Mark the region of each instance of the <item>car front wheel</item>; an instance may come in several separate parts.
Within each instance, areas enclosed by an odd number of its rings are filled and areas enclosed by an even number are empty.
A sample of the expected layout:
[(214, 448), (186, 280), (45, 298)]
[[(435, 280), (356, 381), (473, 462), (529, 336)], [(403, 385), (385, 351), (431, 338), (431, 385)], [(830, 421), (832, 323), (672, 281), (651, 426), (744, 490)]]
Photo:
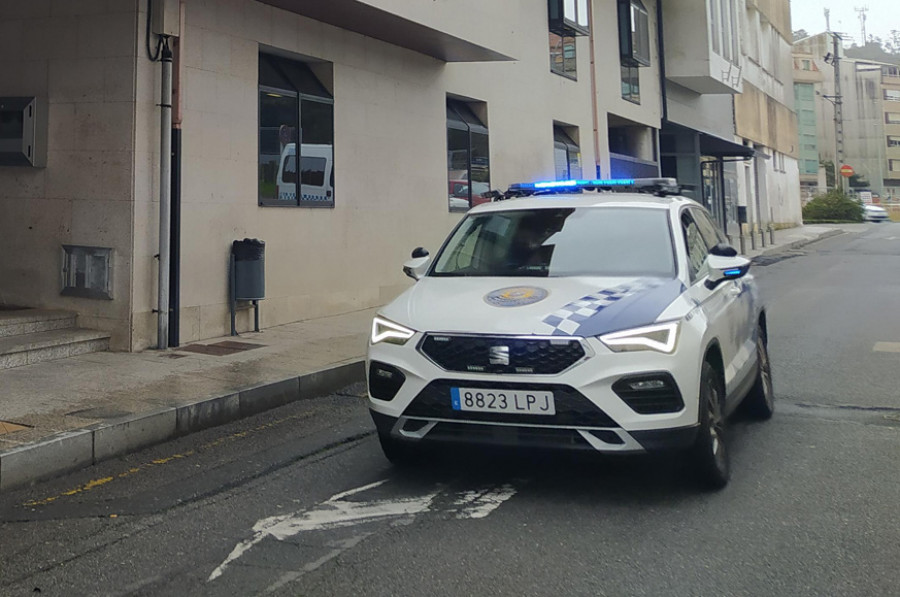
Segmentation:
[(761, 327), (757, 331), (757, 376), (754, 385), (744, 400), (744, 410), (751, 416), (765, 421), (773, 416), (775, 407), (771, 368), (764, 331)]
[(700, 411), (699, 416), (700, 427), (696, 441), (690, 452), (689, 457), (699, 483), (706, 488), (719, 489), (727, 485), (730, 478), (730, 460), (724, 440), (725, 420), (722, 408), (724, 395), (724, 386), (721, 376), (709, 362), (704, 362), (702, 369), (699, 402)]

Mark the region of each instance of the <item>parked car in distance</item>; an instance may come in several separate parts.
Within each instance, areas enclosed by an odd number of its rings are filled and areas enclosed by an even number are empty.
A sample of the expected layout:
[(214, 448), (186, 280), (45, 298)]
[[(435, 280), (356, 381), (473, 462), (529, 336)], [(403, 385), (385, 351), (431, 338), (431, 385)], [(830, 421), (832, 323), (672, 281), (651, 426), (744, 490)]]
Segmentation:
[(863, 206), (864, 210), (864, 220), (871, 222), (882, 222), (890, 219), (887, 211), (883, 208), (876, 205), (867, 204)]

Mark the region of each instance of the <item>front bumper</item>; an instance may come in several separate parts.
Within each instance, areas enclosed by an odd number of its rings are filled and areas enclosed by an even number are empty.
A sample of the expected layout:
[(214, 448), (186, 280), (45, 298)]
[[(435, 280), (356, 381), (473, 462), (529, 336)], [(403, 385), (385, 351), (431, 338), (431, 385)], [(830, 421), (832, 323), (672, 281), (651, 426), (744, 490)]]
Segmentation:
[(425, 419), (403, 416), (396, 418), (369, 410), (380, 435), (411, 444), (457, 444), (576, 451), (595, 451), (613, 453), (667, 452), (686, 449), (694, 443), (698, 428), (697, 424), (686, 427), (658, 430), (628, 432), (620, 428), (588, 428), (532, 425), (503, 424), (480, 422)]
[[(696, 434), (698, 418), (697, 397), (699, 393), (699, 341), (694, 346), (693, 335), (683, 333), (675, 354), (653, 352), (613, 353), (596, 339), (583, 339), (588, 357), (569, 368), (553, 375), (519, 375), (446, 371), (416, 349), (421, 337), (412, 338), (404, 347), (383, 343), (369, 347), (369, 365), (385, 364), (402, 375), (402, 385), (386, 400), (382, 392), (374, 391), (370, 382), (369, 406), (380, 434), (399, 441), (433, 443), (462, 443), (568, 449), (618, 453), (672, 450), (690, 446)], [(449, 387), (530, 389), (553, 392), (557, 403), (556, 416), (474, 414), (451, 410)], [(677, 408), (662, 412), (647, 412), (624, 400), (613, 387), (618, 381), (650, 373), (668, 375), (684, 400)]]

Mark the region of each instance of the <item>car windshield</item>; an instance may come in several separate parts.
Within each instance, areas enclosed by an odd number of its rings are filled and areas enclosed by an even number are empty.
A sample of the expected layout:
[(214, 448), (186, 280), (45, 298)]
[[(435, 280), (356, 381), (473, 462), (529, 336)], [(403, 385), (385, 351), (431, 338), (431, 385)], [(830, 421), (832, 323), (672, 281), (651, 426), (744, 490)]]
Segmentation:
[(667, 209), (624, 207), (600, 207), (596, 208), (563, 208), (501, 211), (467, 216), (460, 224), (437, 257), (430, 276), (525, 276), (548, 277), (579, 276), (639, 276), (674, 277), (676, 273), (673, 244)]

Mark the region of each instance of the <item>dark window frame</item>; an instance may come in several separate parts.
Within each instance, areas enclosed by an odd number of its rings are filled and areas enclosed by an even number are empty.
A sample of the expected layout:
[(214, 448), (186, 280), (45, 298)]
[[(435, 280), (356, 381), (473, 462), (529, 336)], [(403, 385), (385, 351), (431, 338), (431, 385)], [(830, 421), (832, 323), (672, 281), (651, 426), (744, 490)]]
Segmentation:
[(621, 65), (637, 68), (651, 66), (651, 50), (650, 37), (649, 14), (646, 8), (640, 0), (618, 0), (618, 12), (620, 59)]
[[(583, 165), (581, 161), (581, 151), (579, 145), (566, 130), (565, 125), (553, 124), (554, 146), (554, 164), (556, 164), (555, 153), (556, 149), (563, 149), (566, 153), (566, 169), (567, 173), (566, 177), (561, 178), (557, 175), (557, 180), (565, 180), (578, 179), (582, 178), (583, 172)], [(575, 162), (580, 171), (576, 176), (572, 173), (573, 161)], [(573, 160), (573, 154), (576, 159)]]
[[(258, 203), (259, 207), (290, 207), (335, 208), (334, 178), (334, 98), (310, 67), (308, 62), (286, 58), (272, 53), (259, 52), (260, 70), (257, 97), (257, 115)], [(303, 199), (303, 169), (304, 157), (322, 157), (318, 156), (303, 156), (303, 105), (310, 102), (330, 106), (330, 118), (325, 127), (329, 132), (330, 158), (325, 157), (326, 165), (322, 174), (323, 180), (327, 180), (325, 199)], [(263, 154), (263, 95), (274, 97), (288, 98), (295, 102), (293, 124), (294, 131), (287, 130), (289, 137), (286, 143), (281, 137), (283, 132), (279, 130), (279, 141), (280, 145), (275, 176), (275, 198), (263, 196), (263, 168), (262, 157), (275, 154)], [(278, 174), (293, 154), (295, 174), (293, 199), (279, 199)], [(290, 154), (287, 148), (290, 144), (294, 144), (294, 153)]]
[[(490, 189), (490, 136), (489, 129), (475, 113), (470, 106), (471, 102), (449, 98), (446, 101), (447, 120), (446, 124), (447, 132), (448, 172), (448, 209), (452, 212), (465, 212), (473, 206), (473, 183), (486, 183)], [(451, 130), (466, 133), (466, 161), (465, 165), (466, 177), (466, 193), (467, 207), (454, 207), (450, 198), (463, 199), (452, 194), (453, 190), (449, 186), (458, 181), (449, 177), (451, 171), (461, 169), (453, 167), (453, 157), (452, 152), (460, 150), (451, 148)], [(473, 165), (473, 157), (475, 146), (474, 135), (481, 135), (484, 139), (485, 165)], [(473, 171), (483, 168), (487, 173), (487, 180), (473, 180)]]
[[(577, 45), (574, 36), (564, 36), (551, 31), (548, 36), (550, 52), (550, 68), (551, 72), (569, 79), (577, 81)], [(571, 49), (572, 54), (571, 57), (566, 57), (567, 47)], [(554, 45), (555, 39), (558, 39), (558, 45)]]

